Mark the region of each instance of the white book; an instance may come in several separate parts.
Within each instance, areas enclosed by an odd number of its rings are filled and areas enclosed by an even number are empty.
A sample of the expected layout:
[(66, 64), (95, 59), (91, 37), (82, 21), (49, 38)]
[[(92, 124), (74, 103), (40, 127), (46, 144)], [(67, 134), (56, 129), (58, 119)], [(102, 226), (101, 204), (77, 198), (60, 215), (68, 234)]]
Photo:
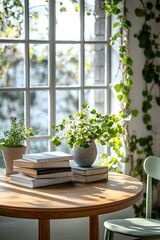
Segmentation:
[(73, 174), (79, 175), (83, 175), (86, 176), (99, 174), (104, 173), (108, 173), (108, 167), (106, 166), (99, 165), (95, 165), (95, 164), (89, 167), (81, 167), (75, 164), (71, 164), (71, 167)]
[(71, 176), (69, 177), (56, 178), (44, 179), (36, 179), (32, 177), (30, 177), (20, 173), (16, 174), (11, 174), (10, 177), (10, 183), (16, 184), (17, 185), (24, 186), (30, 188), (34, 188), (46, 186), (59, 184), (64, 183), (70, 182), (72, 181), (72, 177)]
[(87, 183), (97, 181), (103, 180), (107, 180), (108, 178), (108, 173), (100, 173), (102, 174), (98, 174), (87, 176), (88, 175), (84, 176), (84, 175), (73, 174), (72, 180), (78, 182)]
[(36, 168), (38, 169), (22, 167), (13, 166), (13, 169), (14, 173), (22, 173), (28, 176), (30, 176), (34, 178), (46, 178), (61, 177), (72, 176), (73, 174), (72, 170), (71, 172), (71, 167), (59, 168)]
[(43, 152), (39, 153), (25, 154), (22, 155), (22, 159), (34, 162), (45, 162), (60, 161), (71, 160), (73, 159), (73, 155), (63, 152), (59, 151), (54, 151), (50, 152)]
[[(27, 175), (25, 176), (29, 176), (37, 179), (52, 178), (70, 177), (74, 176), (73, 175), (73, 173), (70, 169), (70, 171), (66, 170), (68, 171), (58, 171), (56, 173), (56, 169), (54, 172), (50, 172), (43, 174), (37, 174), (38, 169), (33, 169), (23, 168), (17, 167), (13, 167), (13, 171), (16, 173), (21, 173)], [(47, 169), (50, 170), (50, 168)], [(60, 170), (60, 168), (58, 169)]]
[(37, 162), (31, 161), (20, 159), (16, 159), (18, 160), (13, 160), (13, 166), (21, 167), (32, 168), (60, 168), (69, 167), (70, 165), (70, 164), (69, 160), (61, 161), (57, 161), (47, 162), (49, 161)]

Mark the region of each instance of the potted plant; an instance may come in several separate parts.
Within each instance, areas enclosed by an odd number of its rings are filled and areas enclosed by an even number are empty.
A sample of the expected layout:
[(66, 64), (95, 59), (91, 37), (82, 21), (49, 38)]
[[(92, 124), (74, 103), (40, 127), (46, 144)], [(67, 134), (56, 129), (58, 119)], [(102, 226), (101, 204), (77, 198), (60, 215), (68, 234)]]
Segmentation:
[[(123, 132), (123, 128), (121, 125), (120, 120), (115, 114), (109, 115), (107, 114), (103, 115), (95, 109), (90, 110), (89, 104), (82, 104), (82, 111), (78, 112), (74, 115), (69, 115), (67, 119), (63, 119), (59, 125), (51, 125), (52, 129), (55, 131), (55, 135), (51, 137), (51, 142), (56, 146), (60, 146), (63, 140), (67, 141), (70, 148), (74, 148), (74, 152), (75, 162), (80, 166), (91, 166), (95, 160), (97, 153), (95, 142), (102, 144), (100, 145), (105, 145), (115, 138), (119, 137)], [(89, 149), (90, 153), (87, 153)], [(103, 159), (105, 155), (107, 155), (103, 154)]]
[(3, 136), (0, 139), (0, 148), (2, 151), (3, 156), (5, 165), (6, 167), (6, 175), (11, 175), (9, 174), (13, 173), (13, 160), (20, 158), (26, 151), (26, 145), (25, 147), (24, 142), (29, 136), (33, 136), (34, 134), (34, 129), (32, 128), (25, 128), (24, 124), (22, 119), (17, 119), (17, 117), (11, 117), (10, 120), (11, 125), (10, 129), (3, 132)]

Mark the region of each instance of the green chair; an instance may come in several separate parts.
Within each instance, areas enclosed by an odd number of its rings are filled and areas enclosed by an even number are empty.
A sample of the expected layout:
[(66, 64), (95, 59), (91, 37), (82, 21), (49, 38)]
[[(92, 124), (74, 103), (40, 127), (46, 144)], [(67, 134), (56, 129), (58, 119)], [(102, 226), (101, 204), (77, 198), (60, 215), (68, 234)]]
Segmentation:
[(146, 240), (147, 239), (160, 239), (160, 220), (153, 219), (151, 218), (152, 206), (152, 178), (159, 180), (160, 180), (160, 157), (152, 156), (150, 156), (144, 160), (144, 169), (147, 174), (146, 198), (146, 218), (134, 218), (122, 219), (108, 220), (104, 222), (105, 231), (104, 236), (104, 240), (113, 240), (114, 236), (114, 233), (117, 233), (129, 236), (132, 236), (137, 238)]

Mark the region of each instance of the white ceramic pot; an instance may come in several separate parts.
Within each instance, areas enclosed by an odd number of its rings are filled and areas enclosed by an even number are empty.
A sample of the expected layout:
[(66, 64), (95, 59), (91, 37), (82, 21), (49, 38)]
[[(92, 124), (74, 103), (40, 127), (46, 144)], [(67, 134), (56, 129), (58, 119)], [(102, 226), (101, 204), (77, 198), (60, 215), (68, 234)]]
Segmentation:
[(89, 148), (75, 147), (73, 152), (74, 156), (74, 160), (77, 165), (83, 167), (88, 167), (92, 165), (95, 161), (97, 156), (97, 148), (95, 142), (93, 141), (90, 145), (90, 147)]
[(22, 153), (23, 155), (26, 151), (26, 146), (21, 146), (23, 147), (7, 147), (2, 150), (2, 153), (6, 169), (6, 175), (9, 175), (13, 173), (13, 160), (20, 159), (22, 158)]

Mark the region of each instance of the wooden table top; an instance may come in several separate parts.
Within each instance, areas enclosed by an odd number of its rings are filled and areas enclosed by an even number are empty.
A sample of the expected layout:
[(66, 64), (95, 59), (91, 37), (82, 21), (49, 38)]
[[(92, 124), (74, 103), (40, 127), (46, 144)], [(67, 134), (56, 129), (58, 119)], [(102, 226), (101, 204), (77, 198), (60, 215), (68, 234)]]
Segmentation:
[(141, 182), (136, 179), (126, 175), (114, 173), (109, 173), (108, 180), (84, 184), (80, 183), (67, 183), (63, 184), (31, 189), (11, 184), (8, 179), (1, 171), (0, 178), (0, 215), (13, 217), (35, 219), (59, 219), (83, 217), (98, 215), (112, 212), (126, 208), (136, 203), (141, 198), (143, 190), (143, 186)]

